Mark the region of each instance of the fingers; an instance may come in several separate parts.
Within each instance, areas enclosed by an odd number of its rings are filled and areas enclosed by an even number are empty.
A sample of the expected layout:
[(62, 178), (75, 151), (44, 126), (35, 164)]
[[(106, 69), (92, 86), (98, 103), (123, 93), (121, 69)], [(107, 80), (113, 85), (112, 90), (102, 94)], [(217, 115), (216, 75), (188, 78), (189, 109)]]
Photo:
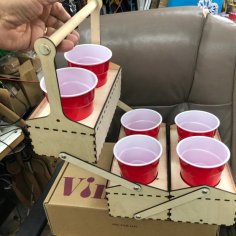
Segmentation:
[(40, 16), (40, 19), (45, 22), (47, 21), (50, 15), (52, 6), (50, 5), (48, 5), (44, 7), (43, 12)]
[[(44, 12), (44, 14), (39, 18), (43, 19), (47, 28), (47, 34), (45, 35), (50, 36), (57, 29), (61, 27), (64, 23), (68, 21), (71, 17), (66, 11), (60, 2), (56, 2), (52, 0), (51, 2), (55, 2), (55, 3), (51, 5), (46, 7), (47, 8)], [(57, 49), (57, 50), (62, 52), (70, 50), (79, 42), (80, 37), (78, 32), (74, 31), (64, 39), (60, 44)], [(48, 0), (43, 0), (41, 1), (45, 1), (49, 2)], [(48, 13), (50, 9), (50, 14), (48, 14)]]
[(64, 8), (61, 3), (56, 2), (56, 4), (55, 2), (52, 6), (51, 12), (51, 16), (53, 16), (59, 20), (63, 22), (64, 22), (68, 21), (71, 17)]
[(60, 52), (65, 52), (73, 49), (74, 45), (75, 46), (73, 42), (69, 40), (66, 39), (62, 41), (57, 48), (57, 51)]
[(73, 42), (74, 46), (75, 45), (77, 44), (79, 40), (78, 36), (72, 33), (73, 34), (68, 35), (66, 39), (72, 42)]
[(46, 27), (51, 27), (56, 28), (56, 29), (60, 27), (63, 23), (56, 18), (56, 17), (49, 15), (49, 16), (46, 22), (44, 23), (48, 26)]

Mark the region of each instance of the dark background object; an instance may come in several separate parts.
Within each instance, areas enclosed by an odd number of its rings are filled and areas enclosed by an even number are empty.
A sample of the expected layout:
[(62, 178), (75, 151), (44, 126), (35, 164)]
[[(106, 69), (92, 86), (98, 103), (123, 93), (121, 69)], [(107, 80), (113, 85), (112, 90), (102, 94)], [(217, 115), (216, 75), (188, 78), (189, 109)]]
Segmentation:
[[(138, 9), (136, 0), (103, 0), (103, 7), (101, 10), (101, 15), (108, 14), (110, 14), (122, 12), (135, 11)], [(72, 16), (75, 14), (82, 8), (86, 5), (86, 0), (64, 0), (62, 3), (67, 12)]]

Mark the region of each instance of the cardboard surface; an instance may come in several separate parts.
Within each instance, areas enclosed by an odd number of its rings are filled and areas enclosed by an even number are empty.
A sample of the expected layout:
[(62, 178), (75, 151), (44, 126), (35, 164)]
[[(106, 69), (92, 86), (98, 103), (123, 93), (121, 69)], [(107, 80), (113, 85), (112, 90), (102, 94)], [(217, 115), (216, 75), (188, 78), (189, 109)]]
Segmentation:
[[(0, 89), (0, 102), (7, 107), (13, 111), (19, 116), (20, 116), (24, 115), (27, 111), (29, 107), (29, 102), (23, 91), (19, 82), (14, 82), (7, 79), (11, 79), (7, 77), (4, 78), (5, 75), (0, 75), (4, 77), (3, 78), (2, 80), (0, 79), (3, 83), (4, 85), (4, 89)], [(17, 77), (16, 77), (17, 79), (19, 78)]]
[[(107, 180), (85, 171), (75, 166), (66, 163), (63, 167), (49, 193), (44, 203), (47, 216), (53, 235), (62, 236), (93, 236), (97, 235), (108, 236), (141, 236), (145, 235), (152, 236), (210, 236), (215, 236), (218, 229), (218, 227), (214, 225), (207, 225), (183, 223), (175, 223), (167, 221), (149, 220), (136, 221), (138, 220), (109, 216), (107, 201), (105, 198), (105, 187)], [(102, 152), (101, 157), (99, 160), (99, 166), (106, 169), (110, 169), (111, 159), (105, 158), (112, 155), (113, 144), (109, 144), (105, 143)]]
[(28, 60), (22, 64), (19, 68), (20, 78), (23, 81), (29, 81), (27, 82), (22, 82), (21, 85), (22, 89), (28, 100), (31, 107), (34, 107), (39, 104), (42, 100), (44, 96), (39, 84), (37, 77), (36, 72), (30, 60)]
[[(29, 107), (29, 104), (22, 90), (22, 89), (18, 88), (20, 89), (16, 88), (19, 86), (14, 86), (13, 88), (12, 86), (12, 92), (13, 90), (14, 88), (14, 92), (11, 93), (11, 103), (13, 107), (16, 114), (20, 116), (20, 117), (26, 113)], [(13, 93), (14, 95), (14, 96), (12, 95)]]
[(25, 114), (25, 113), (29, 107), (29, 104), (22, 90), (17, 82), (14, 82), (8, 81), (4, 83), (4, 85), (6, 89), (1, 89), (0, 102), (1, 102), (10, 109), (16, 113), (20, 117)]

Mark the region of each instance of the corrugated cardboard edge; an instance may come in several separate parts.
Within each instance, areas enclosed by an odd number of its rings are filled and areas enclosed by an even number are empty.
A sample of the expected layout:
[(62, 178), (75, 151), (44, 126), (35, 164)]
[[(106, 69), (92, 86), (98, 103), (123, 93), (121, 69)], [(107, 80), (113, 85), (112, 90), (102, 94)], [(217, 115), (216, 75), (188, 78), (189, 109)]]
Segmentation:
[(68, 162), (65, 162), (62, 167), (52, 186), (45, 199), (43, 204), (45, 212), (52, 234), (55, 235), (55, 232), (54, 234), (52, 226), (50, 220), (50, 219), (48, 215), (47, 210), (49, 206), (48, 203), (50, 202), (51, 198), (53, 195), (57, 187), (60, 182), (59, 180), (61, 179), (69, 164)]

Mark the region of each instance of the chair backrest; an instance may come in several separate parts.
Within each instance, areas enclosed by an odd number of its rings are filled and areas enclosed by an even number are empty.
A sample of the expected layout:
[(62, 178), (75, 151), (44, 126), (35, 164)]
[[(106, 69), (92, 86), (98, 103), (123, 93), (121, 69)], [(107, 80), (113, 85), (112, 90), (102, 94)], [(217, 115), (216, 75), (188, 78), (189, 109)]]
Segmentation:
[[(236, 176), (236, 96), (235, 86), (236, 44), (236, 24), (222, 17), (209, 15), (205, 17), (201, 9), (197, 7), (178, 7), (174, 8), (164, 8), (147, 11), (141, 11), (101, 16), (101, 43), (111, 49), (113, 53), (112, 61), (122, 66), (122, 91), (121, 100), (133, 107), (149, 107), (158, 111), (162, 114), (164, 122), (173, 123), (175, 115), (181, 111), (189, 109), (199, 109), (211, 112), (218, 116), (221, 122), (220, 129), (222, 140), (231, 148), (232, 154), (231, 162), (234, 174)], [(89, 22), (84, 22), (80, 27), (81, 38), (80, 43), (90, 42), (90, 31)]]

